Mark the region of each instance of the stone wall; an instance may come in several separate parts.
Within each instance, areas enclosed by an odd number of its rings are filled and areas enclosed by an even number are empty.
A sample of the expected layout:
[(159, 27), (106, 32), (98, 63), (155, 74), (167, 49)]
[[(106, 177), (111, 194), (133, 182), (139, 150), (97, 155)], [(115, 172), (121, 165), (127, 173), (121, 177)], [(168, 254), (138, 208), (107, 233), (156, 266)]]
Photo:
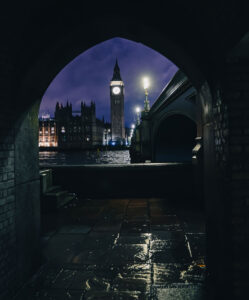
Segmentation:
[(181, 203), (194, 203), (193, 192), (193, 169), (191, 163), (173, 163), (151, 164), (112, 165), (101, 165), (63, 166), (50, 166), (53, 176), (53, 184), (61, 186), (68, 191), (73, 192), (86, 198), (107, 198), (142, 197), (160, 197), (171, 196), (168, 198)]
[(226, 88), (224, 90), (224, 98), (228, 107), (229, 124), (228, 125), (229, 135), (227, 142), (229, 149), (229, 163), (227, 163), (229, 183), (228, 191), (229, 195), (228, 200), (228, 214), (230, 218), (230, 243), (232, 266), (232, 276), (231, 280), (235, 299), (243, 299), (248, 289), (249, 263), (248, 257), (249, 249), (249, 184), (249, 94), (249, 61), (244, 59), (235, 59), (227, 63), (224, 79), (224, 84)]

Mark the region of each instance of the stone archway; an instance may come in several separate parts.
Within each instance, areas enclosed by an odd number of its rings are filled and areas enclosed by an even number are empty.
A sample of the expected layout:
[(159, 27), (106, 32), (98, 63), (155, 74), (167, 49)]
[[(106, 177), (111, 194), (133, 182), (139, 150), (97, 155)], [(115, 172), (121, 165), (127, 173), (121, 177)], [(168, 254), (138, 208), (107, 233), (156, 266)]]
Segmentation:
[[(92, 27), (87, 33), (81, 29), (75, 28), (63, 35), (58, 35), (45, 47), (37, 48), (33, 45), (36, 50), (29, 60), (28, 58), (32, 51), (32, 47), (25, 54), (22, 60), (19, 60), (15, 70), (15, 80), (16, 89), (11, 95), (12, 99), (7, 106), (7, 111), (14, 105), (13, 121), (10, 127), (10, 132), (14, 132), (12, 137), (11, 150), (7, 152), (13, 157), (12, 174), (15, 181), (12, 187), (14, 200), (16, 204), (14, 213), (15, 219), (15, 226), (11, 232), (15, 239), (11, 240), (13, 244), (8, 247), (14, 249), (9, 255), (11, 261), (11, 255), (15, 258), (16, 264), (5, 265), (15, 273), (15, 288), (20, 287), (39, 264), (39, 250), (40, 246), (39, 237), (39, 169), (37, 156), (38, 146), (38, 127), (37, 118), (40, 100), (47, 86), (58, 72), (70, 61), (80, 53), (92, 46), (111, 37), (119, 36), (143, 43), (171, 59), (186, 73), (202, 96), (203, 101), (199, 104), (204, 103), (205, 109), (209, 106), (209, 110), (205, 111), (205, 118), (212, 120), (209, 116), (212, 106), (209, 88), (200, 71), (192, 60), (181, 47), (176, 45), (158, 31), (149, 27), (139, 25), (135, 22), (124, 20), (122, 26), (113, 27), (113, 20), (109, 21), (105, 20), (103, 29)], [(85, 33), (84, 40), (81, 33)], [(214, 140), (210, 140), (211, 147)], [(11, 278), (7, 279), (10, 283)]]

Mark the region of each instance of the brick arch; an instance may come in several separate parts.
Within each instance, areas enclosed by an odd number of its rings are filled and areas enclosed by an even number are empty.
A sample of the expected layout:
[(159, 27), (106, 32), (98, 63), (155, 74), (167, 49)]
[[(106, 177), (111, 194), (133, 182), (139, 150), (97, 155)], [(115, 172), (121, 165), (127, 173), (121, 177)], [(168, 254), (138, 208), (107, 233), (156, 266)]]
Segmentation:
[[(142, 21), (119, 18), (114, 27), (115, 20), (98, 20), (103, 26), (96, 28), (93, 19), (86, 29), (73, 27), (65, 30), (66, 26), (63, 23), (58, 35), (50, 36), (49, 28), (44, 25), (48, 32), (42, 36), (40, 41), (40, 36), (28, 36), (26, 40), (30, 39), (28, 44), (20, 44), (11, 71), (14, 75), (10, 78), (5, 77), (6, 83), (15, 89), (6, 91), (6, 98), (10, 101), (5, 104), (6, 114), (13, 110), (13, 118), (1, 141), (4, 146), (8, 147), (6, 153), (11, 156), (9, 170), (13, 179), (8, 187), (4, 182), (6, 195), (11, 190), (11, 195), (6, 196), (7, 202), (12, 197), (12, 202), (16, 205), (13, 211), (15, 222), (12, 227), (8, 226), (12, 238), (6, 242), (6, 247), (11, 250), (8, 254), (8, 260), (13, 262), (6, 264), (6, 268), (11, 270), (11, 277), (5, 276), (4, 281), (13, 282), (12, 290), (18, 289), (32, 273), (39, 264), (40, 243), (39, 238), (40, 229), (39, 210), (39, 191), (38, 138), (38, 124), (37, 119), (41, 98), (49, 84), (58, 72), (68, 63), (79, 54), (102, 41), (115, 37), (120, 37), (143, 43), (167, 57), (185, 72), (200, 93), (200, 102), (205, 104), (205, 118), (208, 119), (211, 107), (211, 92), (201, 70), (184, 48), (171, 41), (171, 39), (157, 29), (144, 25)], [(4, 278), (0, 277), (0, 282)]]

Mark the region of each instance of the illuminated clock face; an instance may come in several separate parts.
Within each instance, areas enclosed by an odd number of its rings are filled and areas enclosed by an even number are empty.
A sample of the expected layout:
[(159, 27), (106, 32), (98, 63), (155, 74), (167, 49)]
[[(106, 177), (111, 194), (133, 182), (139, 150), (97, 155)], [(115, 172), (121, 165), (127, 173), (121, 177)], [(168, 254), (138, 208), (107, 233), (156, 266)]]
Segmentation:
[(121, 91), (119, 87), (114, 87), (112, 90), (115, 95), (121, 94), (120, 93)]

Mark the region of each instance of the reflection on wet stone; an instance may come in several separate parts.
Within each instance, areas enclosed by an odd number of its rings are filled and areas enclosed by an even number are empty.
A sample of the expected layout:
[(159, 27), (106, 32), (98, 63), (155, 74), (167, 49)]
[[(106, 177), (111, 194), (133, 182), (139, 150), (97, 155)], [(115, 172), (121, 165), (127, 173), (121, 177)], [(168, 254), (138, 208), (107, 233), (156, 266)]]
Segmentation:
[(165, 285), (165, 283), (170, 283), (179, 282), (180, 276), (180, 274), (183, 268), (182, 264), (176, 264), (172, 263), (166, 264), (159, 263), (161, 264), (153, 264), (153, 280), (155, 285)]
[(205, 234), (201, 223), (198, 233), (198, 221), (203, 219), (195, 212), (194, 225), (185, 223), (191, 221), (192, 215), (184, 215), (183, 223), (176, 210), (171, 207), (167, 212), (167, 202), (162, 199), (130, 199), (94, 200), (89, 199), (80, 201), (66, 209), (72, 223), (68, 222), (64, 224), (54, 234), (46, 233), (46, 243), (43, 254), (47, 263), (25, 287), (21, 292), (17, 300), (37, 299), (83, 300), (88, 299), (112, 299), (171, 300), (180, 299), (200, 300), (204, 298), (205, 264)]

